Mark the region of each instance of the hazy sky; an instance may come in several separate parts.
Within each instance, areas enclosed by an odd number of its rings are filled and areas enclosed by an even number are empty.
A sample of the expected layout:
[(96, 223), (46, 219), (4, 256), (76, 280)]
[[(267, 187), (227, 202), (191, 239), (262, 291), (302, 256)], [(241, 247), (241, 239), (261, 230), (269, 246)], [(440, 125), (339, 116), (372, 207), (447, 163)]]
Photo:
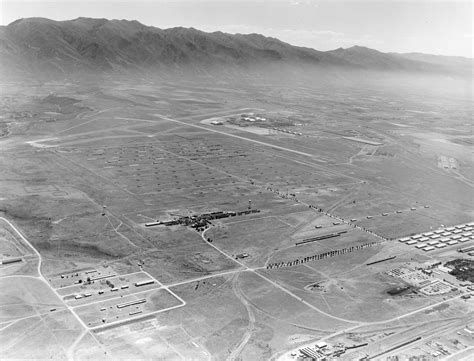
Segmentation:
[(473, 1), (406, 0), (402, 1), (386, 0), (247, 0), (149, 0), (127, 1), (109, 0), (87, 1), (68, 0), (56, 1), (24, 0), (0, 0), (1, 22), (5, 25), (19, 18), (30, 17), (45, 17), (57, 20), (65, 20), (80, 17), (92, 17), (137, 20), (145, 24), (163, 28), (178, 26), (191, 27), (206, 31), (220, 31), (234, 33), (258, 33), (275, 37), (292, 44), (324, 50), (361, 45), (387, 52), (422, 52), (435, 54), (473, 56)]

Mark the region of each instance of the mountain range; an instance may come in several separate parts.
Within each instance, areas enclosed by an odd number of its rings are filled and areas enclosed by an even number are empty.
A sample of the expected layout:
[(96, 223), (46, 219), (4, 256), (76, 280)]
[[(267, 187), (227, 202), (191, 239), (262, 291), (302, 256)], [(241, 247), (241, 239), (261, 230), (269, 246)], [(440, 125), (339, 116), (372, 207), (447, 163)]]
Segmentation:
[(228, 34), (220, 32), (208, 33), (191, 28), (179, 28), (162, 29), (144, 25), (136, 21), (81, 18), (65, 21), (58, 21), (42, 18), (27, 18), (17, 20), (6, 26), (0, 26), (0, 62), (3, 70), (25, 73), (64, 73), (91, 71), (120, 72), (145, 69), (157, 70), (175, 68), (208, 69), (215, 66), (248, 67), (256, 65), (282, 64), (339, 69), (417, 72), (456, 75), (472, 75), (473, 60), (467, 58), (438, 56), (414, 53), (408, 54), (383, 53), (373, 49), (357, 46), (329, 51), (318, 51), (314, 49), (294, 46), (276, 39), (258, 34)]

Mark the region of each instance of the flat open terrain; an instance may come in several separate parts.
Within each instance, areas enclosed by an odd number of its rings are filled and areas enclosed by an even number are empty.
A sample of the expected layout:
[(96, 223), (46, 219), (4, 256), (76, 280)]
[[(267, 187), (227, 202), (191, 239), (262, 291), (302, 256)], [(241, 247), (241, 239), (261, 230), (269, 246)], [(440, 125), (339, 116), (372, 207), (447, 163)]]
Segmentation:
[[(0, 285), (0, 331), (5, 358), (103, 359), (158, 358), (169, 360), (234, 360), (293, 359), (299, 348), (312, 346), (318, 341), (349, 346), (368, 343), (356, 349), (345, 349), (344, 358), (424, 355), (439, 348), (434, 342), (446, 345), (446, 356), (467, 354), (474, 346), (466, 328), (473, 319), (471, 286), (447, 273), (438, 263), (473, 256), (456, 250), (474, 245), (474, 239), (468, 235), (464, 243), (427, 251), (400, 243), (397, 239), (465, 223), (474, 220), (472, 137), (472, 103), (461, 92), (446, 94), (414, 86), (410, 90), (361, 84), (343, 89), (314, 84), (249, 83), (154, 79), (141, 83), (125, 78), (103, 79), (102, 83), (46, 83), (34, 88), (20, 82), (8, 84), (0, 101), (8, 131), (0, 140)], [(431, 284), (445, 291), (430, 295), (425, 286)], [(396, 276), (401, 269), (409, 276)]]

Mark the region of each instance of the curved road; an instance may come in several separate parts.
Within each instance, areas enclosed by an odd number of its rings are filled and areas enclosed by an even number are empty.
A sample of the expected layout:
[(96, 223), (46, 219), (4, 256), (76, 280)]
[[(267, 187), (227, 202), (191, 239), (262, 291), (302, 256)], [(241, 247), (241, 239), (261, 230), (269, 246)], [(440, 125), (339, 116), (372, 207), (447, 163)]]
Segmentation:
[(232, 352), (227, 359), (229, 361), (234, 361), (240, 354), (250, 339), (255, 329), (255, 324), (256, 320), (254, 312), (253, 312), (251, 304), (246, 300), (238, 283), (239, 274), (235, 274), (233, 278), (232, 286), (235, 294), (239, 300), (245, 307), (248, 313), (249, 323), (240, 343)]

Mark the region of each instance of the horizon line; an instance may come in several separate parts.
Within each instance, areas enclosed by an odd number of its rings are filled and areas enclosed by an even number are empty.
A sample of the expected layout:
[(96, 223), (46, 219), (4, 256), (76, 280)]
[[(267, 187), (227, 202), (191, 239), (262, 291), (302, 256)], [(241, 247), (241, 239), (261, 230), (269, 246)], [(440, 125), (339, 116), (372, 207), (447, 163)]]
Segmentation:
[(36, 19), (43, 19), (55, 22), (69, 22), (80, 19), (102, 20), (111, 21), (116, 21), (135, 22), (146, 27), (155, 28), (161, 30), (167, 30), (181, 28), (197, 30), (198, 31), (209, 34), (220, 32), (225, 34), (236, 35), (250, 35), (254, 34), (264, 36), (264, 37), (276, 39), (291, 46), (310, 49), (320, 52), (331, 52), (340, 49), (347, 50), (356, 47), (374, 50), (383, 54), (390, 54), (403, 55), (416, 54), (433, 56), (444, 57), (450, 57), (461, 58), (470, 60), (474, 60), (474, 55), (470, 57), (463, 55), (452, 55), (429, 53), (418, 51), (403, 52), (391, 51), (384, 52), (375, 48), (355, 44), (349, 47), (338, 47), (328, 50), (320, 50), (313, 47), (307, 46), (296, 45), (278, 38), (260, 33), (251, 32), (247, 33), (233, 32), (227, 32), (219, 30), (211, 31), (202, 30), (193, 26), (175, 26), (163, 28), (153, 25), (147, 25), (135, 19), (128, 19), (106, 18), (100, 17), (96, 18), (92, 17), (80, 16), (72, 19), (58, 20), (50, 18), (38, 16), (39, 17), (31, 17), (19, 18), (7, 24), (1, 24), (0, 27), (7, 27), (21, 20)]

